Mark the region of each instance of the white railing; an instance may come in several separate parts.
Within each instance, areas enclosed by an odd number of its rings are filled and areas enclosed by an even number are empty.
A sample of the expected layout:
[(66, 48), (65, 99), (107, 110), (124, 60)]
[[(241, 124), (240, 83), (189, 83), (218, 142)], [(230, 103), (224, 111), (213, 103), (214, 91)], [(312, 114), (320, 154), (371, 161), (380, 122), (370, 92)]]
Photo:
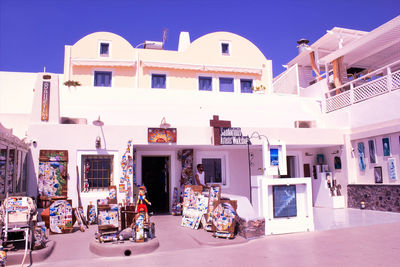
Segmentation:
[[(391, 70), (395, 67), (399, 67), (400, 61), (397, 61), (393, 63), (347, 83), (340, 87), (329, 90), (325, 95), (325, 112), (331, 112), (366, 100), (389, 92), (395, 90), (400, 89), (400, 69), (392, 73)], [(382, 75), (385, 71), (386, 75)]]

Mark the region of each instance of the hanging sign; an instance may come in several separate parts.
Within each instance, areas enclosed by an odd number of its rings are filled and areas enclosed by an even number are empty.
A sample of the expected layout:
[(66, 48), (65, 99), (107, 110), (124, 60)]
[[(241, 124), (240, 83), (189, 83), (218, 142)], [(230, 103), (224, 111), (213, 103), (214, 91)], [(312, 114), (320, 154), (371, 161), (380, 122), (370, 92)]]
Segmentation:
[(242, 135), (241, 128), (237, 128), (239, 127), (235, 128), (220, 128), (220, 145), (246, 145), (247, 143), (247, 137)]
[(48, 121), (49, 119), (49, 112), (50, 94), (50, 82), (46, 82), (43, 82), (42, 89), (42, 97), (41, 116), (41, 121)]
[(160, 128), (148, 128), (148, 143), (176, 143), (177, 141), (177, 129), (175, 128), (166, 128), (168, 129)]

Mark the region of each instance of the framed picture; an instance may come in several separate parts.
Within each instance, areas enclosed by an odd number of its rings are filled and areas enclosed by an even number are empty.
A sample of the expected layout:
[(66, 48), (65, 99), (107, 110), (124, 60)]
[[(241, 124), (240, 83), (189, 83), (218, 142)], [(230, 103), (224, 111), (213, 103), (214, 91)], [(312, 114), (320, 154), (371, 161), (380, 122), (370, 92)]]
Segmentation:
[(376, 149), (375, 149), (376, 147), (375, 140), (373, 139), (369, 140), (368, 141), (369, 155), (369, 159), (370, 163), (374, 163), (373, 164), (377, 163)]
[(273, 204), (274, 218), (297, 217), (296, 189), (296, 185), (277, 185), (273, 187)]
[(376, 167), (374, 167), (374, 171), (375, 183), (383, 183), (382, 171), (382, 167), (378, 166)]
[(388, 158), (388, 172), (390, 180), (397, 180), (397, 173), (396, 162), (396, 158)]
[(281, 141), (272, 141), (268, 143), (264, 141), (262, 146), (263, 156), (263, 167), (266, 171), (266, 175), (272, 176), (275, 175), (287, 175), (286, 150), (286, 144)]
[(339, 156), (335, 156), (334, 159), (334, 168), (337, 170), (342, 169), (342, 167), (341, 158)]
[(386, 137), (384, 138), (382, 138), (383, 151), (383, 155), (385, 156), (389, 156), (391, 155), (390, 148), (390, 138)]
[(317, 154), (317, 164), (319, 165), (323, 165), (325, 162), (324, 155), (322, 154)]
[(364, 143), (362, 142), (358, 142), (360, 143), (357, 143), (358, 152), (359, 160), (359, 165), (360, 171), (364, 171), (366, 167), (365, 160), (365, 150)]

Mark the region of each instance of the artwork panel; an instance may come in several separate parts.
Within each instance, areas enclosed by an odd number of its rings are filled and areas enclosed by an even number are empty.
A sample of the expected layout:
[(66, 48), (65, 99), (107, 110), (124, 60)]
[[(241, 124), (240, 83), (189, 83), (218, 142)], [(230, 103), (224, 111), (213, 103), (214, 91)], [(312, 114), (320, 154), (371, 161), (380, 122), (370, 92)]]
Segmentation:
[(288, 185), (290, 186), (282, 185), (273, 186), (273, 204), (274, 218), (291, 217), (296, 217), (297, 215), (296, 189), (296, 185)]
[(387, 138), (382, 138), (383, 154), (385, 156), (389, 156), (391, 155), (390, 144), (390, 138), (386, 137)]
[(378, 166), (376, 167), (374, 167), (374, 173), (375, 183), (383, 183), (382, 168), (383, 167)]
[(371, 139), (372, 140), (368, 140), (369, 156), (370, 163), (373, 164), (377, 163), (376, 148), (375, 140)]

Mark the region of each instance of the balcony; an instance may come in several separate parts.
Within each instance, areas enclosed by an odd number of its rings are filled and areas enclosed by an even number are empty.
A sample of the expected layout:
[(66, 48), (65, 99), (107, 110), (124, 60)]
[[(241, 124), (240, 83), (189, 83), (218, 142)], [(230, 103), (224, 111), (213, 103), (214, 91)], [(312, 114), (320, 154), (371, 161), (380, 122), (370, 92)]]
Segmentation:
[(340, 87), (329, 90), (325, 95), (325, 112), (327, 113), (362, 102), (380, 95), (388, 93), (400, 89), (400, 60), (399, 60), (369, 73), (364, 73), (350, 77), (350, 81)]

